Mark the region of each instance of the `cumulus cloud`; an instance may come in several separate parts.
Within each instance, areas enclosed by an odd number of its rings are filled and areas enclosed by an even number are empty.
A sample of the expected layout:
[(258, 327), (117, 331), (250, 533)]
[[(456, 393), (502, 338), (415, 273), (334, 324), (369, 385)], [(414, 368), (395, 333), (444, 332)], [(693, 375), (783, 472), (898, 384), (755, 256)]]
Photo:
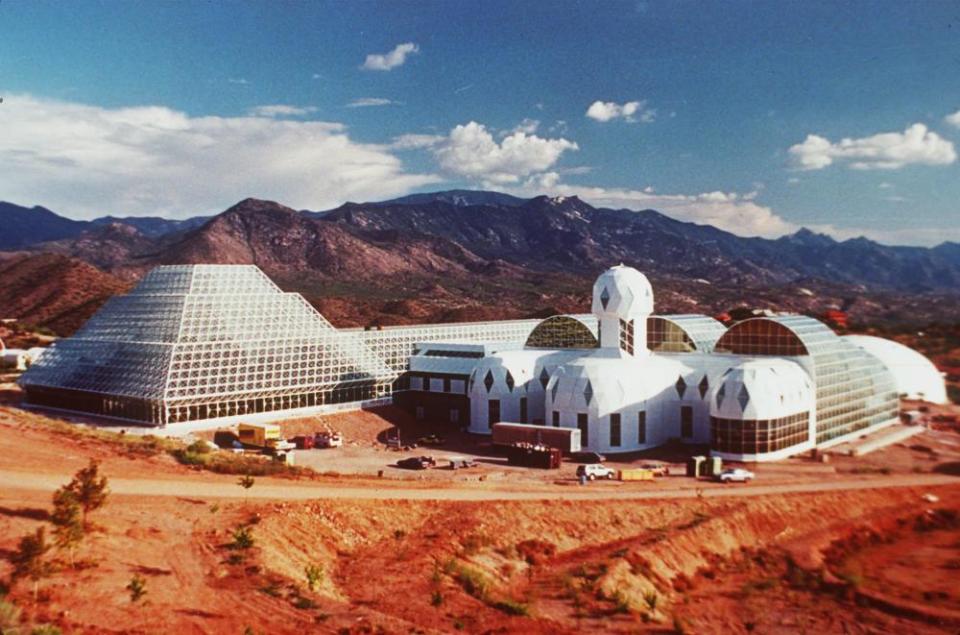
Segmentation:
[(623, 104), (618, 104), (614, 102), (604, 102), (598, 100), (591, 104), (585, 114), (589, 118), (602, 122), (606, 122), (616, 119), (621, 118), (631, 123), (637, 122), (650, 123), (655, 119), (656, 113), (655, 109), (647, 108), (646, 101), (630, 101)]
[(347, 107), (353, 108), (364, 107), (373, 107), (390, 105), (394, 103), (392, 100), (385, 98), (358, 98), (348, 103)]
[(278, 104), (273, 105), (263, 105), (252, 108), (248, 111), (251, 116), (276, 118), (287, 117), (294, 117), (308, 115), (316, 112), (318, 108), (311, 106), (304, 107)]
[(0, 191), (6, 200), (40, 205), (87, 218), (105, 214), (185, 216), (219, 210), (247, 196), (274, 199), (297, 208), (323, 209), (350, 200), (383, 200), (441, 180), (437, 175), (407, 173), (401, 161), (384, 146), (354, 142), (341, 123), (278, 119), (267, 117), (196, 117), (165, 107), (106, 108), (24, 95), (6, 95), (1, 115), (4, 132), (0, 137), (0, 155), (4, 156), (4, 168), (0, 173)]
[(944, 118), (945, 122), (955, 127), (960, 128), (960, 109), (956, 112), (948, 115)]
[(385, 54), (371, 54), (367, 55), (364, 63), (361, 68), (365, 70), (389, 71), (404, 64), (408, 56), (419, 52), (419, 45), (409, 42), (397, 45), (393, 50)]
[(520, 131), (512, 132), (498, 143), (484, 125), (472, 121), (466, 124), (456, 126), (443, 141), (434, 146), (433, 151), (441, 167), (449, 173), (488, 185), (495, 185), (516, 183), (532, 174), (543, 172), (553, 166), (564, 152), (579, 150), (577, 144), (564, 138), (546, 139)]
[(802, 143), (792, 146), (789, 150), (794, 166), (802, 170), (819, 170), (838, 162), (846, 163), (851, 168), (861, 170), (882, 169), (889, 170), (902, 168), (909, 165), (947, 165), (955, 162), (957, 158), (953, 143), (944, 139), (920, 122), (907, 127), (904, 132), (883, 133), (858, 139), (845, 138), (836, 143), (818, 135), (810, 134)]

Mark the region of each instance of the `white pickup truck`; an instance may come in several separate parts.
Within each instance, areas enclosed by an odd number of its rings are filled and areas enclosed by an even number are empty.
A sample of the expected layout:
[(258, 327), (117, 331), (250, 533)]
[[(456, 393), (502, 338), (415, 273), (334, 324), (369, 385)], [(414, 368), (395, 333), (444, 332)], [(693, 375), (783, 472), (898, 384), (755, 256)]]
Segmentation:
[(715, 476), (715, 479), (724, 484), (732, 483), (736, 482), (749, 483), (755, 476), (753, 472), (742, 468), (731, 468), (723, 471), (719, 474)]

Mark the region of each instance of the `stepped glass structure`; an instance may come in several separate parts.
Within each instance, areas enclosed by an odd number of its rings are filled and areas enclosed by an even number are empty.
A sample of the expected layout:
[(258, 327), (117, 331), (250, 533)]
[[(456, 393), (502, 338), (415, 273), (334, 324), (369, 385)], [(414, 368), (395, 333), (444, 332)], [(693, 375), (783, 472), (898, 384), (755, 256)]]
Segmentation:
[(130, 294), (113, 298), (72, 338), (59, 341), (20, 380), (30, 404), (162, 425), (373, 399), (387, 394), (397, 374), (365, 345), (359, 332), (339, 332), (297, 293), (284, 293), (255, 266), (217, 265), (162, 266), (152, 270)]
[(713, 455), (740, 461), (774, 461), (814, 448), (829, 447), (898, 421), (900, 395), (945, 401), (943, 379), (927, 359), (899, 344), (878, 338), (840, 337), (819, 321), (799, 315), (756, 316), (728, 327), (706, 315), (655, 315), (653, 288), (642, 272), (620, 265), (601, 273), (594, 284), (591, 314), (554, 316), (543, 319), (336, 329), (297, 293), (285, 293), (254, 265), (158, 266), (130, 294), (112, 299), (74, 336), (54, 343), (20, 378), (27, 404), (154, 425), (200, 422), (215, 425), (259, 415), (272, 418), (393, 403), (419, 418), (487, 435), (499, 421), (579, 428), (585, 449), (613, 453), (647, 450), (673, 441), (709, 449)]

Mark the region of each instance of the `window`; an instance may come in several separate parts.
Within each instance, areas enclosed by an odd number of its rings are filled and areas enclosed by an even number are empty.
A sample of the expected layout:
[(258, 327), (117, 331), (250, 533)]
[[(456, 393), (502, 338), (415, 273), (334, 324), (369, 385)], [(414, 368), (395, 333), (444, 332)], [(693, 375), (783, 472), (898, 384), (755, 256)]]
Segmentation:
[(581, 432), (581, 445), (586, 448), (589, 444), (589, 436), (588, 415), (585, 413), (577, 413), (577, 426)]
[(693, 437), (693, 408), (690, 406), (681, 406), (681, 437), (685, 439), (689, 439)]
[(417, 420), (421, 420), (425, 419), (425, 410), (423, 406), (419, 405), (415, 409), (415, 416)]
[(449, 414), (449, 419), (450, 423), (457, 424), (460, 420), (460, 410), (456, 408), (450, 409)]
[(620, 320), (619, 325), (619, 344), (620, 348), (630, 355), (634, 354), (634, 320)]
[(553, 411), (552, 414), (552, 425), (555, 427), (560, 427), (560, 413), (557, 411)]
[(804, 412), (777, 419), (756, 421), (750, 420), (730, 419), (711, 417), (711, 448), (716, 451), (738, 454), (761, 454), (778, 451), (809, 441), (809, 412)]
[(492, 425), (501, 421), (500, 416), (500, 400), (490, 400), (488, 403), (488, 423), (492, 428)]
[(449, 378), (444, 378), (443, 381), (443, 392), (447, 393), (451, 392), (451, 379)]
[(638, 425), (637, 440), (638, 444), (646, 444), (646, 412), (641, 410), (638, 414)]
[(527, 401), (527, 397), (522, 397), (520, 400), (520, 423), (528, 423)]
[(621, 417), (619, 413), (610, 414), (610, 447), (621, 447)]

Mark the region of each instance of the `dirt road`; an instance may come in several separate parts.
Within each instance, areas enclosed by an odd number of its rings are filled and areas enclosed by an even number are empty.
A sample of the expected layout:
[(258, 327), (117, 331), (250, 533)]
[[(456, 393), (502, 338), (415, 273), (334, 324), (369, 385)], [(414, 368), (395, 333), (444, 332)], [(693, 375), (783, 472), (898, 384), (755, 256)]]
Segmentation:
[[(190, 479), (152, 479), (110, 478), (110, 487), (113, 495), (236, 499), (281, 500), (349, 499), (356, 500), (444, 500), (459, 501), (550, 500), (562, 497), (567, 500), (650, 500), (694, 498), (700, 493), (705, 497), (744, 497), (799, 493), (829, 492), (909, 487), (931, 487), (960, 484), (960, 478), (943, 475), (917, 474), (850, 479), (832, 478), (817, 482), (768, 485), (757, 484), (718, 486), (711, 484), (699, 489), (667, 485), (628, 485), (600, 483), (581, 488), (577, 486), (549, 486), (537, 488), (500, 488), (492, 484), (458, 484), (446, 487), (378, 487), (374, 484), (286, 483), (277, 479), (259, 479), (251, 490), (244, 490), (233, 482), (211, 475)], [(69, 474), (33, 473), (0, 469), (0, 491), (24, 490), (52, 492), (69, 480)]]

